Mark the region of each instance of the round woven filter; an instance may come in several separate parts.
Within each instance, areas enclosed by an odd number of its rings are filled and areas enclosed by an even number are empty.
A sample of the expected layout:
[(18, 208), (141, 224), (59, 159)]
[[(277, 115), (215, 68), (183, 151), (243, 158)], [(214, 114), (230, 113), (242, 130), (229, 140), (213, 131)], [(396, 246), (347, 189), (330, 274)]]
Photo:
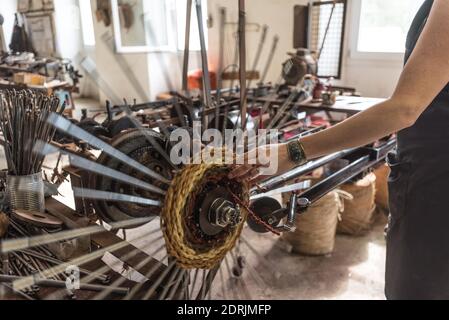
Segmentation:
[(165, 240), (168, 254), (177, 260), (177, 264), (184, 269), (211, 269), (221, 262), (228, 252), (234, 248), (240, 236), (248, 215), (247, 211), (241, 207), (242, 221), (238, 226), (223, 231), (220, 235), (217, 240), (210, 240), (201, 245), (192, 241), (192, 225), (189, 225), (188, 220), (191, 215), (194, 208), (192, 204), (202, 192), (204, 193), (202, 186), (212, 182), (232, 187), (232, 192), (241, 200), (245, 203), (249, 203), (249, 189), (248, 185), (237, 184), (235, 181), (227, 181), (227, 175), (230, 171), (226, 166), (214, 164), (202, 164), (198, 165), (190, 165), (186, 167), (176, 175), (167, 193), (161, 216), (161, 227)]

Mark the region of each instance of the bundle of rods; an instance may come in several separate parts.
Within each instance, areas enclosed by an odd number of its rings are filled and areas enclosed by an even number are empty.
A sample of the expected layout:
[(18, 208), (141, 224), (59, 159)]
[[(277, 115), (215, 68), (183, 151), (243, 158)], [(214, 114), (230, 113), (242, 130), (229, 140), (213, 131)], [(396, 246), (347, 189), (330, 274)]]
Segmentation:
[(35, 174), (41, 171), (45, 156), (33, 150), (37, 142), (41, 141), (45, 143), (50, 143), (54, 136), (56, 130), (47, 121), (50, 114), (55, 113), (62, 114), (65, 108), (65, 104), (61, 104), (59, 98), (52, 96), (48, 96), (28, 90), (9, 90), (0, 92), (0, 128), (4, 137), (4, 142), (5, 154), (8, 166), (9, 174), (17, 176), (23, 176)]
[[(65, 273), (51, 272), (51, 277), (45, 277), (42, 273), (65, 263), (59, 259), (44, 245), (36, 246), (12, 252), (4, 253), (0, 252), (0, 300), (3, 299), (1, 291), (1, 286), (4, 285), (12, 290), (12, 287), (8, 285), (15, 281), (30, 276), (34, 276), (38, 281), (33, 285), (18, 292), (13, 289), (19, 296), (32, 300), (39, 297), (41, 287), (57, 289), (65, 289), (67, 276)], [(107, 285), (111, 282), (110, 275), (101, 274), (80, 268), (81, 274), (93, 278), (91, 282), (95, 281), (101, 284), (91, 284), (87, 283), (83, 284), (81, 290), (100, 292), (108, 289)], [(10, 240), (14, 240), (27, 239), (30, 235), (29, 230), (12, 219), (7, 237)], [(64, 290), (63, 295), (67, 295), (67, 297), (71, 299), (75, 298), (74, 293), (69, 290)], [(116, 287), (122, 293), (128, 289)]]

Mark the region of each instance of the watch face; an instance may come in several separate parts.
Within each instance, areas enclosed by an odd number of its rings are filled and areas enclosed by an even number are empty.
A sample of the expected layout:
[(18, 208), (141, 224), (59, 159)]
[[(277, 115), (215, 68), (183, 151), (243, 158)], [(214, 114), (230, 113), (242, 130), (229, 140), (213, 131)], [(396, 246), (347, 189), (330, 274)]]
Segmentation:
[(305, 154), (301, 143), (297, 140), (297, 141), (290, 142), (288, 145), (288, 151), (289, 157), (291, 161), (297, 164), (301, 164), (304, 162), (305, 158)]

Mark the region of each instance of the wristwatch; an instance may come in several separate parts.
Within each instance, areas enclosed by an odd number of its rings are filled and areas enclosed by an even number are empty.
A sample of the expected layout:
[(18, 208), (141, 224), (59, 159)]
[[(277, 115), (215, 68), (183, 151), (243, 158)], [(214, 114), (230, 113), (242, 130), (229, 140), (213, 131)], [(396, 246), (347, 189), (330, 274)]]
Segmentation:
[(299, 166), (305, 164), (307, 161), (306, 155), (304, 149), (304, 148), (300, 140), (295, 140), (293, 141), (288, 143), (287, 146), (289, 159), (294, 163)]

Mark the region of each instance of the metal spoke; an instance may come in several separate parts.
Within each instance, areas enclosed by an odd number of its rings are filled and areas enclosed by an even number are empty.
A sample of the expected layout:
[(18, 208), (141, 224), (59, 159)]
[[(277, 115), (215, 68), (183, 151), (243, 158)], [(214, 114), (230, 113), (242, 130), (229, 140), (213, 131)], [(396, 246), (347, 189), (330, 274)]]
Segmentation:
[[(125, 297), (124, 300), (132, 300), (134, 297), (141, 289), (145, 283), (146, 282), (142, 282), (134, 287), (128, 295), (128, 296)], [(153, 268), (149, 270), (149, 271), (145, 276), (145, 278), (150, 279), (153, 275), (153, 274), (157, 272), (159, 268), (159, 266), (154, 266)], [(161, 260), (161, 261), (166, 260), (164, 259), (168, 258), (168, 255)]]
[[(164, 244), (151, 254), (145, 259), (137, 264), (135, 268), (133, 268), (137, 271), (142, 268), (144, 267), (152, 261), (154, 260), (154, 256), (158, 254), (160, 252), (165, 248), (165, 244)], [(102, 292), (96, 296), (95, 296), (93, 300), (102, 300), (106, 298), (111, 292), (111, 291), (107, 289)], [(121, 285), (128, 280), (126, 278), (122, 276), (122, 277), (118, 279), (111, 284), (111, 287), (117, 287)]]
[(228, 300), (228, 298), (226, 293), (225, 278), (224, 280), (223, 265), (224, 265), (223, 262), (219, 270), (220, 275), (220, 279), (222, 286), (222, 292), (223, 298), (224, 300)]
[(179, 280), (176, 281), (175, 284), (170, 291), (170, 292), (166, 300), (173, 300), (181, 284), (186, 282), (186, 276), (189, 274), (187, 270), (182, 270), (182, 271), (179, 277)]
[(113, 147), (96, 137), (84, 130), (71, 123), (70, 121), (55, 113), (54, 113), (49, 116), (47, 121), (57, 129), (71, 136), (84, 141), (90, 145), (95, 147), (101, 150), (105, 153), (123, 163), (163, 183), (170, 184), (169, 180), (145, 166)]
[(196, 269), (195, 271), (193, 280), (191, 288), (190, 296), (193, 297), (194, 297), (194, 292), (196, 285), (199, 274), (200, 269)]
[[(180, 281), (180, 277), (182, 277), (182, 269), (178, 267), (176, 267), (175, 270), (170, 276), (166, 284), (165, 285), (163, 290), (158, 299), (159, 300), (165, 300), (165, 299), (171, 288), (173, 288), (178, 282), (178, 285)], [(178, 279), (177, 281), (174, 279)]]
[[(103, 257), (104, 254), (108, 252), (112, 253), (119, 250), (129, 246), (129, 242), (123, 241), (116, 244), (98, 250), (92, 253), (84, 255), (78, 258), (74, 259), (69, 262), (61, 264), (51, 268), (45, 270), (41, 270), (41, 275), (31, 275), (23, 278), (19, 280), (13, 282), (13, 287), (17, 290), (21, 290), (34, 285), (39, 282), (42, 278), (46, 279), (50, 278), (54, 274), (60, 274), (64, 273), (67, 269), (73, 266), (80, 266), (97, 259)], [(148, 235), (146, 234), (135, 240), (138, 240), (144, 238)]]
[(235, 291), (235, 286), (233, 282), (233, 280), (235, 280), (231, 271), (230, 264), (229, 266), (228, 256), (226, 256), (225, 259), (226, 270), (227, 270), (229, 277), (229, 286), (235, 297), (237, 301), (238, 300), (240, 299), (238, 294), (236, 290)]
[(161, 202), (155, 200), (134, 196), (117, 193), (102, 191), (95, 190), (82, 188), (76, 188), (77, 187), (73, 188), (74, 197), (96, 200), (101, 200), (122, 202), (152, 206), (161, 207)]
[[(80, 237), (101, 233), (107, 231), (104, 227), (96, 225), (94, 226), (61, 232), (51, 235), (45, 235), (9, 240), (0, 241), (0, 252), (5, 253), (36, 247)], [(154, 219), (148, 218), (139, 218), (110, 224), (112, 230), (116, 230), (150, 222)]]
[[(167, 153), (162, 147), (156, 140), (153, 136), (151, 136), (146, 128), (144, 128), (142, 124), (138, 120), (133, 117), (132, 112), (128, 105), (124, 106), (128, 119), (141, 131), (139, 132), (143, 133), (146, 139), (155, 149), (166, 161), (173, 169), (178, 170), (178, 169), (173, 163), (170, 158), (170, 157)], [(165, 131), (164, 129), (160, 127), (161, 131), (166, 137), (167, 138), (169, 138), (168, 130), (165, 127)], [(160, 121), (158, 121), (158, 125), (160, 125), (163, 123)]]
[(100, 175), (136, 186), (149, 191), (163, 195), (167, 192), (153, 185), (152, 185), (136, 178), (125, 174), (116, 170), (114, 170), (90, 160), (84, 158), (62, 149), (60, 149), (49, 144), (41, 143), (40, 145), (39, 142), (36, 146), (36, 151), (47, 155), (55, 153), (61, 152), (69, 156), (70, 162), (75, 166)]
[(170, 272), (172, 272), (172, 269), (176, 267), (176, 261), (171, 261), (173, 262), (170, 262), (168, 267), (152, 286), (143, 298), (143, 300), (149, 300), (153, 295), (156, 291), (158, 287), (162, 284), (163, 280), (167, 277)]

